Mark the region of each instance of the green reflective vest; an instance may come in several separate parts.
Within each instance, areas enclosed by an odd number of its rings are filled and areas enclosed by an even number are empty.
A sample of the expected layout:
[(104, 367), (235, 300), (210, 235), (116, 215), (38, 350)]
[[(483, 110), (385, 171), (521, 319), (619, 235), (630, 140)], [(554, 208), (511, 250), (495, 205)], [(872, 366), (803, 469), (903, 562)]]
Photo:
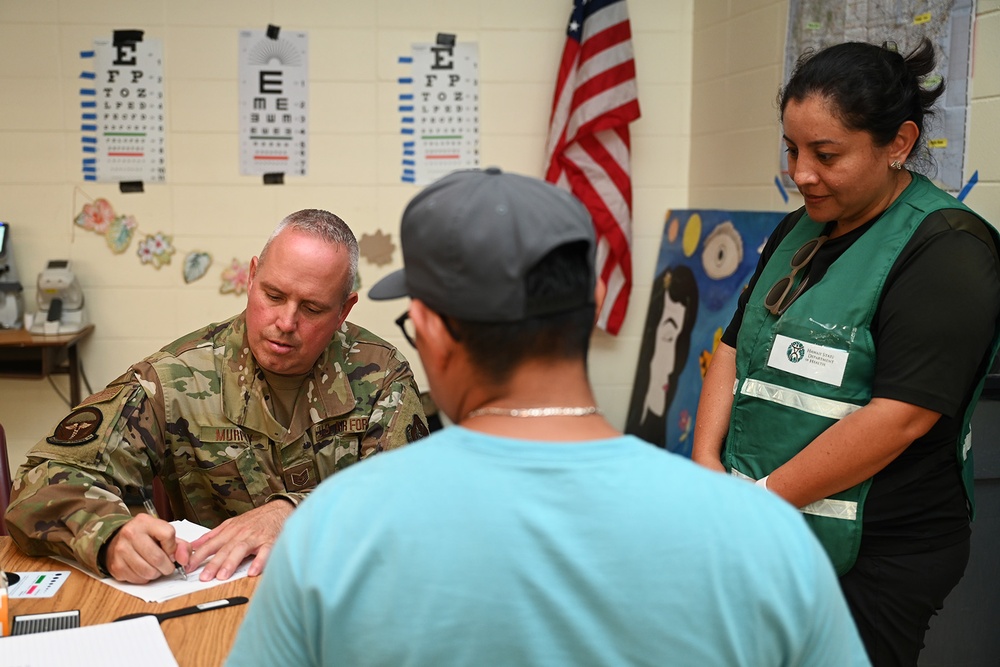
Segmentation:
[[(760, 276), (746, 306), (737, 341), (736, 381), (729, 430), (723, 453), (723, 463), (733, 475), (758, 480), (784, 464), (833, 423), (869, 403), (875, 368), (875, 348), (870, 328), (887, 276), (906, 244), (930, 212), (943, 209), (972, 212), (919, 174), (884, 214), (831, 265), (823, 278), (799, 296), (779, 318), (764, 308), (764, 299), (773, 284), (789, 273), (791, 258), (805, 242), (819, 235), (824, 227), (805, 214), (781, 242)], [(871, 478), (851, 488), (800, 508), (830, 556), (839, 576), (853, 567), (860, 546), (864, 504)], [(969, 423), (987, 371), (984, 367), (966, 414), (956, 449), (971, 508), (972, 474)], [(959, 216), (977, 226), (979, 220), (963, 213)], [(982, 223), (997, 243), (993, 226)]]

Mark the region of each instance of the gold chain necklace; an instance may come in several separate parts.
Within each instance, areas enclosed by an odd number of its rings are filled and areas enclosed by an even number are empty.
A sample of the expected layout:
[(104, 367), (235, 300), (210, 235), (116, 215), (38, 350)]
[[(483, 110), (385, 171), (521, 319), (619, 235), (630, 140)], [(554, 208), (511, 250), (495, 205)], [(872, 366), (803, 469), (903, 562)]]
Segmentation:
[(601, 414), (601, 410), (595, 406), (587, 406), (583, 407), (546, 407), (524, 408), (513, 408), (509, 409), (492, 407), (484, 407), (471, 411), (465, 416), (464, 420), (484, 415), (507, 416), (523, 418), (561, 416), (569, 416), (578, 417), (596, 414)]

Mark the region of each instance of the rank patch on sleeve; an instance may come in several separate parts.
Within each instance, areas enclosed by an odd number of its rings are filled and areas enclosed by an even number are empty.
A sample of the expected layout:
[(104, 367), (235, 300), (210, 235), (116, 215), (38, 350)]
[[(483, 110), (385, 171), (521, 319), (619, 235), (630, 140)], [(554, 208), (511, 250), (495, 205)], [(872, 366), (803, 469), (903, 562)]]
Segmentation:
[(98, 409), (91, 407), (83, 407), (72, 412), (57, 425), (53, 434), (45, 439), (51, 444), (65, 446), (79, 446), (97, 438), (97, 431), (103, 420), (102, 414)]

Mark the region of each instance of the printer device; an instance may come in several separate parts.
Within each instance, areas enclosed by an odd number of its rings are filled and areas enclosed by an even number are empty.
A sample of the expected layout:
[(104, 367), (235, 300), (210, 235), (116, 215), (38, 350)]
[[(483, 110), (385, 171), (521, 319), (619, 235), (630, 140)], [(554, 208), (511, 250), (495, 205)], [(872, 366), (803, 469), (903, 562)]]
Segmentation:
[(18, 329), (22, 327), (24, 311), (23, 290), (14, 260), (10, 236), (10, 226), (5, 222), (0, 222), (0, 329)]
[(80, 284), (71, 269), (69, 260), (49, 260), (46, 267), (38, 276), (36, 293), (38, 309), (30, 331), (34, 334), (49, 335), (70, 334), (79, 332), (88, 324), (84, 308), (84, 297)]

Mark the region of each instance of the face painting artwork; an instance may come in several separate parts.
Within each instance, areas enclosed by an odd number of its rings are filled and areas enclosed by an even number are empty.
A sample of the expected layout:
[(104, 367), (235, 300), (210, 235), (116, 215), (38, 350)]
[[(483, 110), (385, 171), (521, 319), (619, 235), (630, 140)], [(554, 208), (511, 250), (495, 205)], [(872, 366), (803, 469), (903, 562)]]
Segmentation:
[(704, 375), (723, 332), (735, 312), (739, 295), (752, 275), (767, 237), (786, 213), (778, 212), (704, 210), (678, 210), (667, 213), (642, 339), (625, 431), (684, 456), (690, 456), (695, 417)]

